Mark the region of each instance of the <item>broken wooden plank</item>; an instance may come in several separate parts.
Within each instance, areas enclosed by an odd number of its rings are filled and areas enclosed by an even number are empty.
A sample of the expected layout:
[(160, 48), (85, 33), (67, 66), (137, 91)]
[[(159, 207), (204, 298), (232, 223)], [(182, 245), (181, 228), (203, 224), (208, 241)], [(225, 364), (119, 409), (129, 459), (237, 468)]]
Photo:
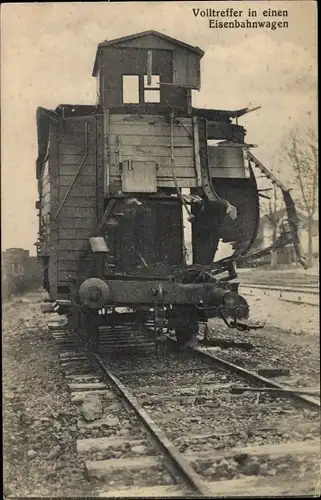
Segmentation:
[(68, 387), (71, 392), (90, 391), (93, 391), (101, 389), (107, 389), (107, 388), (106, 384), (102, 382), (97, 382), (99, 383), (70, 383), (69, 382)]
[(94, 461), (87, 461), (85, 465), (87, 473), (90, 479), (93, 478), (102, 479), (106, 476), (115, 471), (133, 470), (146, 469), (150, 470), (153, 467), (158, 467), (163, 464), (159, 457), (148, 456), (143, 457), (137, 457), (134, 461), (132, 457), (128, 458), (113, 459)]
[(91, 395), (99, 394), (104, 396), (107, 399), (113, 400), (118, 398), (117, 397), (112, 391), (106, 390), (93, 390), (95, 391), (91, 391), (73, 392), (71, 394), (71, 403), (76, 404), (80, 404), (84, 402), (86, 397), (86, 396)]
[(83, 439), (77, 440), (76, 444), (78, 453), (82, 453), (107, 450), (107, 449), (112, 447), (114, 448), (121, 447), (125, 445), (133, 446), (138, 445), (146, 445), (147, 440), (143, 438), (139, 439), (135, 439), (129, 440), (123, 437), (113, 438), (106, 437), (104, 438), (93, 438)]
[(64, 360), (69, 360), (69, 358), (75, 358), (88, 359), (84, 356), (86, 355), (82, 352), (70, 351), (65, 351), (67, 352), (59, 353), (59, 355), (60, 359), (66, 361)]
[(188, 367), (181, 370), (169, 369), (156, 369), (144, 370), (122, 371), (117, 371), (113, 372), (117, 377), (126, 375), (124, 376), (140, 375), (145, 376), (151, 374), (149, 375), (154, 375), (172, 373), (177, 373), (177, 374), (196, 371), (197, 372), (204, 371), (208, 371), (208, 367), (200, 367), (194, 368)]
[(257, 370), (258, 374), (264, 377), (275, 377), (286, 376), (290, 376), (290, 371), (288, 368), (278, 367), (267, 367), (265, 368), (260, 368)]
[(93, 382), (99, 382), (100, 380), (100, 379), (99, 375), (91, 374), (84, 374), (82, 375), (78, 374), (72, 375), (74, 374), (65, 374), (65, 378), (68, 380), (71, 380), (75, 382), (83, 381), (87, 381), (89, 380)]
[(70, 363), (74, 363), (78, 361), (85, 361), (87, 360), (86, 356), (75, 356), (73, 357), (67, 357), (63, 359), (60, 359), (61, 365), (63, 367), (67, 366)]
[(268, 393), (277, 395), (278, 394), (291, 394), (295, 393), (298, 394), (315, 395), (319, 393), (319, 390), (315, 391), (304, 388), (293, 389), (293, 388), (282, 388), (257, 387), (231, 387), (230, 390), (231, 394), (243, 394), (243, 393), (248, 391), (253, 392), (266, 392)]
[[(58, 332), (58, 331), (62, 332), (66, 331), (63, 328), (63, 323), (62, 323), (58, 321), (56, 321), (48, 323), (48, 329), (51, 330), (55, 330), (57, 334)], [(60, 330), (58, 330), (59, 328)]]
[(242, 455), (253, 456), (262, 456), (267, 455), (271, 458), (274, 458), (288, 455), (292, 455), (296, 456), (301, 455), (311, 455), (320, 453), (321, 446), (319, 438), (314, 440), (293, 442), (276, 444), (272, 444), (257, 446), (251, 446), (239, 448), (233, 448), (225, 451), (219, 452), (212, 450), (194, 453), (193, 452), (189, 452), (183, 455), (190, 461), (210, 458), (214, 460)]
[(248, 342), (243, 342), (237, 341), (230, 339), (208, 339), (204, 338), (204, 339), (198, 341), (198, 344), (202, 346), (210, 347), (214, 347), (216, 346), (226, 348), (235, 348), (242, 349), (248, 351), (254, 349), (255, 347), (252, 343)]
[(118, 418), (116, 417), (106, 417), (92, 421), (88, 422), (83, 417), (79, 417), (77, 422), (78, 428), (89, 429), (94, 429), (104, 427), (114, 428), (120, 426), (120, 422)]
[(229, 498), (234, 497), (242, 497), (246, 496), (258, 498), (263, 497), (274, 497), (281, 498), (286, 495), (289, 498), (293, 498), (293, 496), (305, 496), (304, 493), (307, 487), (302, 483), (302, 479), (294, 480), (294, 479), (289, 483), (285, 483), (283, 474), (278, 477), (273, 477), (273, 484), (270, 477), (255, 476), (219, 481), (213, 481), (206, 483), (207, 485), (213, 493), (213, 497), (225, 497)]
[(160, 485), (154, 486), (134, 487), (115, 490), (103, 491), (98, 494), (98, 497), (109, 498), (128, 498), (132, 497), (141, 498), (154, 498), (152, 497), (165, 498), (178, 497), (187, 498), (190, 492), (181, 485), (172, 485)]
[[(160, 393), (162, 394), (167, 392), (171, 393), (171, 392), (177, 391), (177, 396), (169, 394), (170, 398), (178, 397), (181, 395), (187, 395), (191, 397), (200, 397), (207, 396), (204, 394), (199, 394), (200, 389), (196, 386), (175, 388), (173, 391), (173, 388), (167, 385), (162, 385), (158, 386), (154, 385), (156, 386), (137, 388), (133, 388), (132, 391), (134, 394), (139, 396), (143, 394), (154, 394), (156, 395)], [(216, 391), (223, 390), (227, 391), (231, 389), (231, 384), (220, 384), (204, 383), (202, 386), (202, 390), (211, 391)]]

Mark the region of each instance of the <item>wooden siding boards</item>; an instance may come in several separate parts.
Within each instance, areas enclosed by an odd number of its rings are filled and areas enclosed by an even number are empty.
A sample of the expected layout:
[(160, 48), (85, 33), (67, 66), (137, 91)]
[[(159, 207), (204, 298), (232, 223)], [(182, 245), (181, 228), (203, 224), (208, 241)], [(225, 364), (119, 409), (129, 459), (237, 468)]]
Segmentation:
[[(47, 206), (50, 200), (51, 218), (50, 226), (52, 233), (50, 243), (52, 251), (49, 264), (49, 272), (51, 279), (53, 296), (58, 286), (65, 285), (81, 274), (85, 276), (84, 266), (89, 271), (92, 267), (89, 239), (103, 212), (104, 184), (104, 160), (103, 115), (67, 119), (52, 127), (49, 164), (50, 184), (46, 175), (42, 179), (43, 184), (50, 192), (50, 199), (46, 191), (42, 199), (42, 206)], [(147, 163), (155, 162), (157, 187), (175, 187), (171, 169), (170, 126), (165, 116), (155, 115), (111, 114), (110, 118), (108, 139), (109, 143), (109, 175), (111, 192), (121, 192), (122, 167), (127, 160)], [(178, 186), (191, 188), (197, 185), (192, 117), (184, 117), (174, 126), (174, 165)], [(236, 160), (226, 161), (215, 158), (216, 165), (209, 165), (213, 177), (240, 178), (245, 174)], [(86, 153), (85, 121), (88, 125), (88, 154), (76, 180), (67, 197), (56, 220), (54, 217), (66, 195)]]
[(214, 178), (222, 177), (227, 178), (237, 178), (241, 179), (247, 177), (244, 161), (243, 150), (242, 148), (234, 147), (222, 147), (208, 146), (208, 158), (211, 175)]
[(77, 208), (77, 209), (81, 208), (92, 209), (96, 209), (96, 200), (92, 197), (87, 194), (83, 196), (69, 196), (65, 203), (65, 206), (69, 208)]
[(104, 148), (105, 139), (104, 134), (104, 115), (97, 115), (96, 118), (96, 197), (97, 201), (96, 206), (96, 218), (97, 224), (100, 220), (104, 212), (104, 202), (105, 190), (104, 185), (105, 177), (105, 168), (104, 157), (105, 153)]
[[(164, 116), (146, 115), (130, 115), (110, 114), (110, 120), (109, 149), (110, 163), (109, 167), (111, 191), (120, 189), (121, 183), (121, 164), (131, 160), (135, 162), (156, 162), (157, 187), (175, 187), (171, 168), (170, 125)], [(196, 183), (194, 165), (193, 131), (191, 118), (180, 118), (181, 123), (174, 125), (174, 165), (179, 187), (194, 187)]]
[(72, 209), (74, 213), (74, 216), (61, 218), (59, 225), (59, 235), (61, 229), (70, 229), (74, 228), (83, 229), (88, 229), (92, 227), (93, 226), (91, 218), (85, 217), (84, 216), (80, 217), (79, 216), (79, 208), (75, 208), (71, 207), (71, 211)]
[(59, 249), (62, 250), (76, 250), (84, 252), (90, 249), (88, 238), (80, 238), (80, 237), (76, 239), (75, 238), (65, 239), (60, 239), (59, 244)]
[[(167, 117), (163, 115), (151, 114), (114, 114), (114, 112), (111, 116), (112, 123), (127, 123), (135, 125), (136, 124), (142, 124), (144, 123), (150, 125), (164, 125), (168, 124)], [(179, 120), (186, 125), (191, 125), (191, 117), (180, 117)]]
[[(184, 178), (176, 177), (178, 186), (181, 188), (188, 188), (197, 187), (197, 183), (196, 179), (188, 178)], [(171, 179), (167, 179), (161, 178), (162, 179), (158, 179), (158, 183), (163, 187), (174, 187), (173, 181), (171, 177)]]
[[(151, 155), (135, 155), (135, 159), (138, 161), (148, 161), (152, 160), (157, 164), (158, 168), (171, 168), (171, 157), (155, 157)], [(194, 171), (193, 164), (193, 158), (181, 157), (176, 157), (174, 161), (175, 165), (175, 172), (179, 175), (183, 169)], [(118, 176), (120, 172), (120, 167), (114, 157), (114, 162), (111, 164), (110, 171), (111, 176)], [(133, 155), (123, 155), (121, 161), (124, 162), (133, 159)]]
[(64, 249), (60, 248), (59, 247), (58, 251), (59, 259), (62, 261), (73, 261), (73, 260), (81, 258), (85, 260), (91, 260), (87, 255), (87, 250)]
[(82, 263), (83, 264), (87, 263), (89, 266), (92, 262), (92, 258), (85, 257), (79, 256), (81, 257), (66, 259), (62, 258), (60, 254), (59, 255), (59, 271), (69, 271), (73, 272), (75, 269), (75, 260), (76, 262), (76, 267), (78, 267), (78, 264)]
[(200, 59), (198, 55), (189, 52), (185, 50), (176, 49), (173, 53), (173, 60), (174, 76), (173, 81), (175, 84), (194, 89), (200, 89)]
[[(164, 129), (163, 135), (158, 135), (154, 134), (150, 136), (146, 135), (139, 135), (142, 131), (140, 126), (136, 134), (124, 135), (126, 134), (118, 135), (114, 134), (110, 134), (110, 145), (116, 146), (117, 142), (117, 137), (119, 137), (122, 146), (127, 147), (133, 146), (138, 147), (165, 147), (170, 148), (170, 136), (166, 134), (167, 130)], [(190, 148), (190, 143), (187, 143), (186, 138), (186, 131), (185, 134), (175, 136), (175, 147), (178, 148), (181, 146), (182, 148), (186, 147)], [(131, 127), (132, 132), (134, 127)]]
[(61, 208), (56, 220), (57, 228), (57, 244), (55, 250), (55, 255), (57, 270), (57, 281), (59, 287), (65, 285), (78, 276), (81, 268), (91, 269), (92, 258), (90, 251), (89, 238), (96, 226), (101, 209), (102, 201), (102, 194), (100, 188), (101, 179), (103, 172), (102, 157), (98, 151), (102, 146), (100, 115), (63, 120), (59, 125), (59, 135), (57, 147), (58, 167), (57, 186), (58, 202), (54, 214)]
[[(153, 146), (141, 146), (140, 144), (131, 146), (123, 145), (120, 138), (119, 150), (118, 147), (119, 146), (113, 147), (111, 144), (111, 154), (117, 154), (119, 152), (120, 159), (124, 156), (132, 158), (133, 160), (138, 156), (145, 156), (146, 161), (153, 157), (161, 158), (165, 157), (166, 158), (170, 157), (170, 145), (162, 146), (155, 145)], [(193, 145), (192, 141), (183, 148), (175, 145), (175, 137), (174, 139), (174, 156), (175, 160), (179, 157), (186, 158), (186, 161), (190, 160), (191, 164), (194, 155), (193, 150)]]
[[(173, 69), (170, 73), (168, 81), (179, 85), (189, 86), (191, 88), (200, 89), (200, 54), (191, 51), (186, 48), (177, 46), (152, 34), (140, 38), (128, 41), (124, 41), (109, 47), (101, 48), (100, 60), (103, 65), (110, 54), (116, 53), (122, 51), (126, 52), (135, 49), (142, 52), (145, 57), (144, 64), (147, 59), (144, 53), (148, 50), (153, 50), (153, 58), (159, 54), (168, 53), (173, 55)], [(123, 64), (127, 62), (128, 56), (123, 59)], [(119, 56), (115, 58), (119, 61)]]
[(122, 164), (122, 188), (123, 192), (157, 192), (156, 171), (156, 166), (155, 162), (149, 161), (141, 162), (134, 160)]
[(171, 43), (154, 35), (150, 34), (140, 38), (124, 42), (124, 41), (117, 44), (117, 47), (122, 48), (120, 47), (126, 48), (128, 47), (142, 49), (168, 50), (172, 51), (175, 46)]
[[(72, 154), (70, 155), (65, 153), (61, 159), (60, 157), (59, 167), (61, 174), (64, 175), (64, 170), (68, 171), (74, 171), (74, 167), (79, 165), (83, 154)], [(95, 161), (96, 163), (96, 154), (91, 154), (89, 153), (86, 161), (87, 167), (82, 173), (82, 175), (94, 175), (96, 168)]]
[(58, 239), (58, 226), (57, 221), (53, 219), (52, 215), (57, 209), (58, 199), (59, 195), (58, 190), (58, 155), (57, 140), (59, 136), (57, 124), (50, 124), (50, 138), (49, 163), (49, 168), (51, 189), (50, 232), (49, 244), (50, 250), (50, 255), (48, 265), (48, 276), (50, 284), (50, 293), (52, 297), (56, 297), (57, 293), (58, 279), (57, 271), (58, 265), (57, 255)]
[[(76, 191), (78, 194), (78, 189), (80, 194), (81, 189), (78, 188), (80, 188), (84, 187), (85, 188), (89, 188), (93, 186), (92, 178), (96, 176), (94, 171), (92, 175), (87, 175), (84, 173), (79, 174), (77, 178), (77, 181), (74, 186), (72, 186), (70, 193), (74, 192), (76, 187)], [(60, 188), (69, 187), (75, 175), (75, 171), (71, 174), (71, 170), (67, 170), (65, 174), (60, 173)], [(87, 168), (87, 165), (84, 165), (84, 168)], [(59, 195), (62, 196), (62, 190)]]
[(150, 49), (150, 48), (162, 50), (172, 50), (181, 49), (188, 50), (189, 52), (197, 54), (200, 58), (204, 56), (204, 51), (199, 48), (154, 30), (149, 30), (143, 32), (111, 40), (106, 40), (99, 44), (97, 51), (92, 75), (95, 76), (99, 68), (99, 64), (103, 51), (107, 48), (115, 47), (115, 48), (123, 46), (124, 47), (145, 48)]
[(65, 228), (63, 224), (60, 224), (59, 232), (60, 240), (60, 241), (71, 240), (78, 239), (76, 240), (83, 241), (88, 241), (86, 240), (88, 233), (88, 228), (79, 226), (79, 223), (70, 225), (70, 220), (68, 220)]
[(64, 220), (68, 220), (68, 218), (76, 219), (80, 218), (86, 220), (90, 227), (94, 227), (96, 220), (95, 207), (84, 207), (81, 202), (82, 198), (79, 198), (79, 206), (76, 207), (67, 205), (67, 201), (64, 205), (60, 213), (63, 215)]
[(246, 178), (246, 176), (244, 170), (240, 169), (225, 167), (220, 168), (211, 166), (213, 167), (210, 167), (211, 178), (215, 179), (220, 178), (230, 179), (234, 178), (235, 179)]
[(221, 121), (208, 121), (207, 126), (207, 136), (208, 140), (226, 140), (235, 142), (244, 143), (245, 132), (242, 126), (232, 124)]
[(40, 182), (41, 187), (42, 199), (42, 206), (44, 206), (50, 199), (50, 182), (49, 165), (48, 160), (43, 167), (43, 171)]
[[(113, 109), (124, 105), (122, 93), (122, 75), (143, 75), (147, 74), (147, 56), (149, 48), (127, 47), (117, 47), (113, 46), (104, 48), (101, 54), (100, 69), (101, 76), (100, 81), (100, 95), (105, 108)], [(140, 104), (144, 106), (143, 114), (148, 114), (156, 109), (163, 108), (166, 112), (167, 108), (166, 101), (186, 112), (187, 108), (187, 100), (186, 89), (168, 85), (173, 83), (173, 71), (172, 50), (153, 50), (152, 71), (154, 75), (160, 75), (160, 83), (165, 85), (160, 85), (160, 102), (155, 107), (155, 103), (144, 103), (142, 93), (141, 95)]]
[[(74, 134), (77, 136), (81, 135), (84, 139), (84, 128), (85, 130), (84, 122), (87, 121), (87, 128), (89, 139), (91, 135), (96, 136), (96, 116), (82, 116), (78, 117), (68, 118), (60, 122), (60, 143), (63, 139), (63, 137), (69, 134)], [(94, 150), (92, 153), (95, 154)]]
[(58, 268), (57, 279), (58, 277), (59, 286), (65, 285), (67, 284), (69, 285), (73, 280), (78, 278), (79, 277), (79, 273), (76, 269), (72, 271), (62, 271), (59, 269)]
[[(161, 125), (157, 126), (157, 124), (147, 124), (143, 127), (139, 122), (135, 124), (129, 124), (113, 123), (111, 127), (111, 135), (114, 136), (134, 136), (132, 137), (140, 136), (144, 137), (149, 136), (153, 136), (153, 141), (157, 140), (161, 137), (168, 137), (170, 140), (169, 127), (165, 123)], [(180, 128), (175, 127), (175, 139), (178, 138), (178, 144), (185, 143), (179, 139), (180, 137), (184, 138), (188, 137), (187, 132), (181, 125)], [(187, 128), (192, 135), (192, 128), (187, 125)], [(151, 137), (148, 142), (152, 142)]]

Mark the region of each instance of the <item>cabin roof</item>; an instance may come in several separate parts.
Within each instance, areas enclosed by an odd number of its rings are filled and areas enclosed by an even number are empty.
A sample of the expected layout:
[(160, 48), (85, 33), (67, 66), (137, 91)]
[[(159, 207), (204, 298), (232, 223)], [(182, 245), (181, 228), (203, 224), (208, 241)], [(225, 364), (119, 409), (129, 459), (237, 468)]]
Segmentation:
[(147, 36), (151, 35), (162, 39), (170, 43), (174, 46), (182, 48), (189, 51), (198, 54), (201, 58), (206, 53), (198, 47), (191, 45), (154, 30), (150, 30), (115, 39), (111, 40), (106, 40), (98, 44), (92, 76), (96, 76), (98, 68), (98, 59), (99, 53), (101, 48), (119, 44), (120, 43), (127, 42)]

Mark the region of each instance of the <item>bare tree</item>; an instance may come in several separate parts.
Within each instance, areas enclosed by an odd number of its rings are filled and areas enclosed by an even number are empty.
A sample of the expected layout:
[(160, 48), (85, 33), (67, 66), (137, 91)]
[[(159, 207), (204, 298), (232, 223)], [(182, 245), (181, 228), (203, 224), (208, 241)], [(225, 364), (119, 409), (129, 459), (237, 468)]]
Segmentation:
[(272, 241), (275, 242), (278, 236), (278, 232), (280, 224), (282, 218), (282, 214), (281, 210), (283, 206), (281, 200), (280, 191), (277, 186), (274, 185), (272, 189), (273, 191), (270, 197), (269, 201), (267, 205), (265, 216), (269, 226), (272, 232)]
[(287, 160), (290, 164), (295, 174), (297, 187), (300, 194), (300, 199), (295, 203), (306, 213), (308, 221), (308, 265), (311, 267), (313, 263), (313, 250), (312, 245), (314, 216), (317, 210), (318, 204), (318, 158), (317, 133), (313, 125), (309, 125), (302, 133), (297, 129), (292, 129), (289, 135), (286, 143), (284, 152)]
[[(282, 219), (285, 217), (283, 212), (284, 206), (282, 194), (280, 189), (268, 179), (264, 179), (259, 187), (261, 201), (260, 204), (260, 211), (262, 216), (261, 223), (266, 224), (270, 231), (268, 238), (269, 242), (264, 242), (264, 247), (276, 241), (279, 235), (280, 228)], [(275, 251), (271, 253), (271, 267), (274, 268), (277, 266), (277, 252)], [(273, 173), (278, 179), (280, 176), (279, 169), (274, 168)]]
[[(272, 233), (272, 242), (274, 243), (277, 239), (279, 235), (279, 229), (282, 218), (282, 205), (279, 188), (275, 185), (273, 185), (272, 192), (269, 197), (269, 201), (266, 208), (265, 218)], [(271, 268), (277, 267), (277, 253), (275, 250), (271, 255)]]

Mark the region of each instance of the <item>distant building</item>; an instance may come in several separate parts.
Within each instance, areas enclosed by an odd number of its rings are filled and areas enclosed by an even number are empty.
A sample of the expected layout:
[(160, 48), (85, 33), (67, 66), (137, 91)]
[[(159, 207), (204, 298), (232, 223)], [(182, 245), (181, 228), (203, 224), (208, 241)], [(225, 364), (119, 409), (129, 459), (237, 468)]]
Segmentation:
[(12, 295), (30, 290), (36, 290), (42, 287), (42, 270), (37, 258), (29, 256), (29, 251), (19, 248), (11, 248), (1, 252), (1, 273), (2, 297), (8, 297)]

